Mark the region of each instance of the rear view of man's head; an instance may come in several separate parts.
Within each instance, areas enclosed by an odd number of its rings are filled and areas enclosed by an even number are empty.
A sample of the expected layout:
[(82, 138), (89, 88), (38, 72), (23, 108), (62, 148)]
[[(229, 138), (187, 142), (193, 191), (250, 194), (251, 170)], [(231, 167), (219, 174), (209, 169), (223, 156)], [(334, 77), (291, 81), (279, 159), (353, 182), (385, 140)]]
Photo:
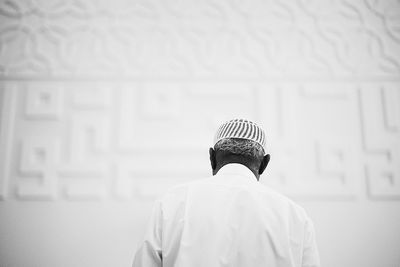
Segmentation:
[(214, 148), (210, 148), (210, 158), (212, 169), (214, 176), (224, 165), (231, 163), (236, 163), (243, 164), (253, 172), (257, 179), (263, 172), (267, 166), (270, 159), (270, 155), (265, 153), (265, 133), (258, 125), (253, 122), (243, 119), (235, 119), (224, 123), (219, 128), (215, 136), (214, 143)]

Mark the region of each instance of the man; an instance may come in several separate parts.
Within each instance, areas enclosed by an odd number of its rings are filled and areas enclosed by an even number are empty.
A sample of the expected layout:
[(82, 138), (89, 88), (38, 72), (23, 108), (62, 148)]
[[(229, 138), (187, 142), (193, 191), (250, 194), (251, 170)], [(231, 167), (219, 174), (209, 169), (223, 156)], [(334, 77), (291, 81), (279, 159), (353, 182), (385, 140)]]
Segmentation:
[(209, 149), (213, 177), (175, 187), (156, 203), (145, 239), (135, 256), (133, 266), (138, 267), (162, 266), (167, 267), (208, 267), (227, 266), (250, 267), (290, 267), (295, 266), (310, 267), (319, 266), (319, 257), (315, 240), (313, 224), (302, 208), (287, 198), (275, 192), (258, 182), (260, 176), (268, 165), (271, 156), (265, 153), (265, 133), (258, 125), (248, 120), (234, 119), (223, 124), (217, 131), (214, 142), (214, 148)]

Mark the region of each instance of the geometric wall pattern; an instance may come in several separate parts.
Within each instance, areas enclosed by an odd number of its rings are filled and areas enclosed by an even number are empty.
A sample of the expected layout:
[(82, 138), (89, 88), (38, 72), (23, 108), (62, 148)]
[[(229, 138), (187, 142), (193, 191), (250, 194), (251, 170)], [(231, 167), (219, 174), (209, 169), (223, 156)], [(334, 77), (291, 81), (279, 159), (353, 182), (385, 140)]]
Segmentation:
[[(373, 198), (400, 198), (400, 92), (398, 83), (370, 83), (358, 86), (349, 83), (328, 85), (324, 83), (281, 83), (277, 84), (254, 82), (238, 83), (218, 83), (218, 88), (214, 83), (198, 82), (194, 83), (182, 82), (103, 83), (99, 84), (91, 82), (77, 83), (35, 81), (30, 83), (6, 82), (2, 85), (3, 103), (1, 135), (2, 157), (0, 192), (2, 198), (53, 200), (61, 199), (84, 200), (111, 198), (122, 199), (153, 198), (171, 185), (210, 175), (207, 150), (212, 141), (213, 134), (219, 123), (231, 117), (240, 116), (257, 120), (267, 130), (267, 148), (273, 157), (268, 172), (263, 176), (261, 181), (292, 197), (353, 199), (360, 194), (366, 194)], [(367, 184), (368, 192), (361, 192), (363, 184)]]
[(207, 151), (214, 132), (221, 121), (239, 116), (255, 120), (264, 126), (268, 135), (267, 146), (273, 157), (270, 166), (262, 181), (293, 197), (353, 199), (363, 193), (374, 199), (400, 198), (400, 19), (400, 3), (396, 1), (224, 1), (82, 1), (6, 1), (0, 1), (0, 85), (1, 89), (0, 154), (0, 199), (52, 200), (69, 199), (79, 200), (111, 198), (120, 199), (153, 198), (171, 185), (210, 174)]

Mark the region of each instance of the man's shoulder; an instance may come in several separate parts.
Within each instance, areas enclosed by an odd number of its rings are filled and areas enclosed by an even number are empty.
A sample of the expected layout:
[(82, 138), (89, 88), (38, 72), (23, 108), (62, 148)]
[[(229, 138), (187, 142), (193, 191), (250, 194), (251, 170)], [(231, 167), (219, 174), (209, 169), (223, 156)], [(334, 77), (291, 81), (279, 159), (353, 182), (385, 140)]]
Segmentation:
[(209, 185), (213, 183), (215, 177), (213, 176), (203, 176), (205, 177), (200, 177), (189, 181), (178, 184), (170, 188), (168, 191), (176, 191), (187, 190), (191, 188), (194, 188), (206, 185)]
[(279, 192), (267, 185), (261, 184), (259, 188), (260, 192), (267, 198), (268, 198), (268, 201), (272, 202), (291, 213), (296, 214), (296, 216), (301, 218), (303, 219), (307, 219), (308, 217), (305, 210), (301, 205), (297, 203), (292, 199), (284, 194), (280, 192)]
[(203, 183), (209, 178), (202, 178), (194, 180), (193, 180), (186, 182), (177, 184), (170, 187), (169, 187), (161, 197), (161, 199), (165, 198), (171, 195), (187, 194), (185, 193), (192, 187)]
[[(304, 208), (289, 197), (280, 192), (279, 192), (267, 185), (260, 183), (254, 183), (244, 190), (249, 190), (254, 194), (258, 195), (262, 198), (260, 200), (267, 205), (271, 206), (272, 205), (281, 210), (285, 210), (292, 214), (294, 214), (298, 217), (304, 219), (308, 217)], [(213, 176), (210, 176), (178, 184), (171, 187), (165, 192), (161, 198), (162, 201), (168, 201), (173, 200), (174, 202), (178, 200), (185, 201), (187, 195), (190, 190), (197, 190), (201, 187), (205, 187), (207, 191), (210, 186), (216, 185), (220, 185)]]

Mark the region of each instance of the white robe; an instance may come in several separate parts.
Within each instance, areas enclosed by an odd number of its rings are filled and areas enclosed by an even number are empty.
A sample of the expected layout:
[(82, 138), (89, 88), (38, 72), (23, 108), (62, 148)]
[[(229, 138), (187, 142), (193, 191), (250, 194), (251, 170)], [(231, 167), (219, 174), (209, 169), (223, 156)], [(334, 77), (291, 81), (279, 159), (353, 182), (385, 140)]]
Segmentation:
[(176, 186), (156, 202), (145, 239), (136, 253), (133, 264), (134, 267), (151, 267), (156, 266), (173, 267), (215, 267), (219, 266), (256, 267), (260, 266), (271, 267), (311, 267), (320, 266), (314, 231), (313, 223), (302, 208), (286, 197), (273, 191), (257, 181), (253, 173), (246, 166), (239, 164), (227, 164), (215, 176), (182, 185)]

